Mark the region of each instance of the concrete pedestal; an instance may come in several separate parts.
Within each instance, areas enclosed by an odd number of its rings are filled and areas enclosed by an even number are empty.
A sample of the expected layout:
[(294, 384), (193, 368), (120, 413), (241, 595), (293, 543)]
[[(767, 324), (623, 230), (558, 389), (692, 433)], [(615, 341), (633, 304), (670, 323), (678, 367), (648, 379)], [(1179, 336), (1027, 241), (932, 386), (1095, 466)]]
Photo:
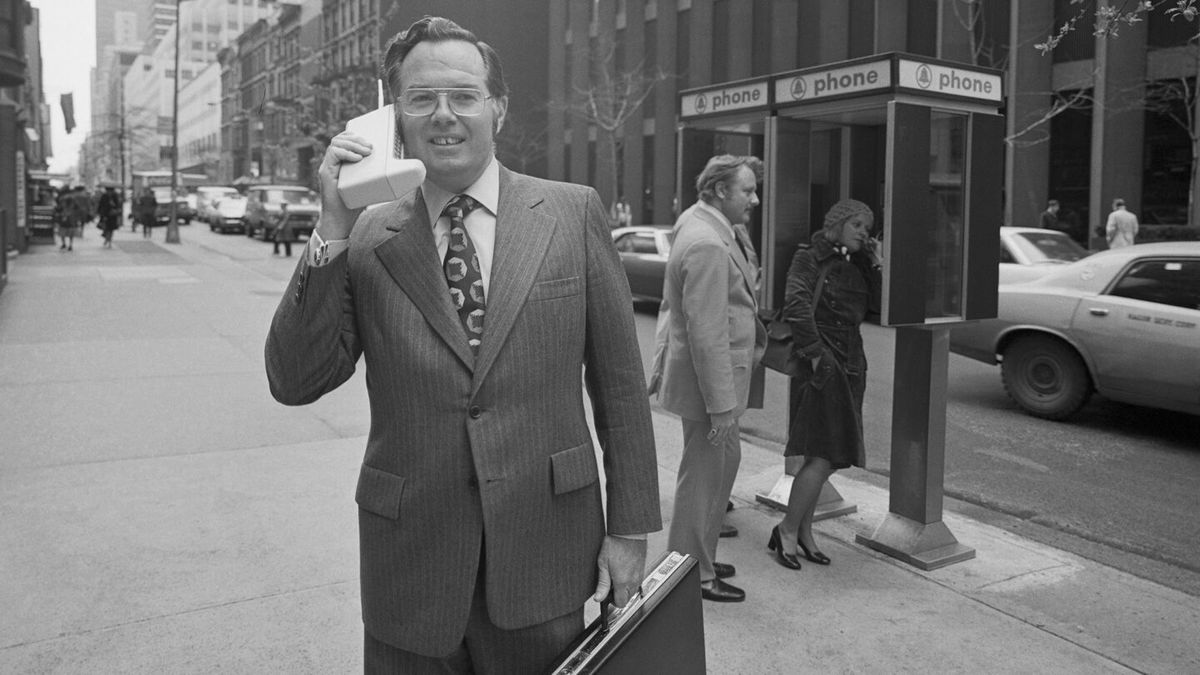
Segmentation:
[[(800, 465), (802, 458), (798, 457), (785, 458), (785, 473), (781, 475), (769, 492), (756, 494), (757, 502), (764, 504), (781, 511), (786, 511), (788, 501), (794, 476)], [(814, 514), (814, 521), (851, 514), (857, 512), (857, 506), (845, 500), (833, 485), (827, 481), (823, 487)]]
[(923, 570), (931, 570), (976, 557), (974, 549), (960, 544), (941, 520), (927, 524), (922, 524), (895, 513), (889, 513), (871, 537), (860, 534), (856, 536), (856, 542), (889, 555)]

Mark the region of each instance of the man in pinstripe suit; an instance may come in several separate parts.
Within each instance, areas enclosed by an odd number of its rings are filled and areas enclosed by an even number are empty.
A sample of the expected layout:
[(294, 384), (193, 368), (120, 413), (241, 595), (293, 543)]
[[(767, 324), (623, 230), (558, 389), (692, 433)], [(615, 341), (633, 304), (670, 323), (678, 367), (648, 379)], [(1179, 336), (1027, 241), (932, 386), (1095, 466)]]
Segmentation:
[[(620, 606), (635, 592), (645, 570), (645, 534), (661, 527), (653, 434), (628, 290), (598, 196), (591, 188), (541, 180), (510, 172), (495, 160), (493, 136), (503, 124), (508, 96), (496, 52), (451, 21), (426, 17), (391, 41), (382, 74), (395, 99), (407, 154), (426, 163), (427, 181), (413, 194), (363, 213), (348, 210), (335, 191), (339, 167), (371, 153), (369, 140), (346, 132), (333, 139), (321, 167), (322, 219), (276, 313), (266, 345), (267, 371), (273, 395), (292, 406), (315, 400), (350, 377), (361, 354), (365, 361), (372, 422), (358, 487), (362, 602), (367, 672), (539, 672), (581, 631), (584, 602), (613, 592)], [(448, 282), (473, 270), (480, 276), (479, 308), (468, 317), (453, 301)], [(581, 371), (588, 388), (607, 478), (605, 514), (593, 444), (585, 418)], [(451, 265), (449, 251), (469, 250), (470, 264)]]

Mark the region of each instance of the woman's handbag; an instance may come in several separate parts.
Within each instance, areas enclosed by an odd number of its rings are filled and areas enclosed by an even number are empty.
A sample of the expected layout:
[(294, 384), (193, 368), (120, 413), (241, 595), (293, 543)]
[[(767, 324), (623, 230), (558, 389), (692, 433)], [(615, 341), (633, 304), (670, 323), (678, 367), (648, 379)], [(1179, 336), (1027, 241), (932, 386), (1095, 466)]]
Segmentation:
[[(791, 377), (799, 374), (800, 362), (793, 352), (793, 337), (790, 324), (783, 319), (783, 308), (775, 310), (760, 310), (760, 318), (766, 325), (767, 342), (761, 363), (766, 367)], [(813, 295), (812, 306), (815, 314), (823, 289), (830, 265), (827, 261), (821, 268)]]

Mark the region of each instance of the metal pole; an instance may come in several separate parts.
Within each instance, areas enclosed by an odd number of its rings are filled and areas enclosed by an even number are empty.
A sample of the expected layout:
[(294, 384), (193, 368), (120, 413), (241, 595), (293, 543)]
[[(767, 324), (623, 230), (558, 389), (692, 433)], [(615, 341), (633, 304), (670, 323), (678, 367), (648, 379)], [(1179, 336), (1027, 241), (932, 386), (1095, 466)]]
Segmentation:
[(119, 131), (118, 135), (119, 155), (120, 177), (118, 182), (121, 187), (123, 204), (127, 201), (132, 202), (132, 186), (130, 186), (130, 198), (126, 199), (124, 194), (126, 176), (125, 149), (125, 137), (126, 133), (125, 122), (125, 118), (126, 112), (125, 107), (123, 77), (119, 89)]
[(176, 21), (174, 41), (174, 61), (173, 96), (171, 161), (171, 184), (169, 218), (167, 226), (166, 243), (180, 243), (180, 237), (177, 219), (177, 205), (176, 196), (178, 188), (178, 108), (179, 86), (180, 36), (182, 25), (180, 10), (182, 0), (176, 0)]

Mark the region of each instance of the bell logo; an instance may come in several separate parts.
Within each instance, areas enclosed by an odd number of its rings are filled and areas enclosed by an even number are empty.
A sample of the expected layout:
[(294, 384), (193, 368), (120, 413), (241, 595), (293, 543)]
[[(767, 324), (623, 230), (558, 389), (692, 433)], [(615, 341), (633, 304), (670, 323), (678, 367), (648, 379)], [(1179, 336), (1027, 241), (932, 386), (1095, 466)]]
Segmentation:
[(790, 91), (793, 98), (797, 100), (803, 99), (807, 92), (807, 85), (803, 77), (798, 76), (792, 80)]
[(697, 113), (704, 113), (707, 108), (707, 97), (703, 94), (699, 94), (696, 99), (695, 106)]
[(928, 88), (932, 85), (933, 79), (930, 69), (927, 65), (921, 64), (917, 70), (917, 84), (922, 88)]

